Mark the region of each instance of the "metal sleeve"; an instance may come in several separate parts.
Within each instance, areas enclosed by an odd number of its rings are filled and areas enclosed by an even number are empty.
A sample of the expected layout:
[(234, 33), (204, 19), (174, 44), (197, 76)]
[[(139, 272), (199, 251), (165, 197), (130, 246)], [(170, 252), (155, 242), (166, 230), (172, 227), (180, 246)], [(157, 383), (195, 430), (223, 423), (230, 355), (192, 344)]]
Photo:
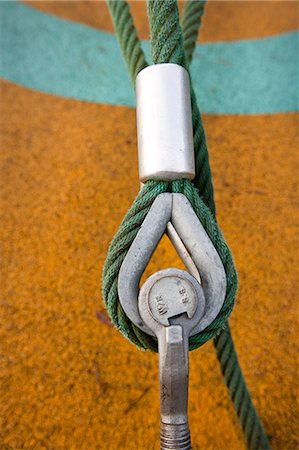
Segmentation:
[(181, 178), (193, 179), (195, 175), (195, 169), (192, 120), (189, 77), (188, 73), (183, 67), (176, 64), (156, 64), (143, 69), (138, 75), (136, 81), (138, 145), (139, 167), (140, 180), (144, 182), (150, 179), (171, 180)]

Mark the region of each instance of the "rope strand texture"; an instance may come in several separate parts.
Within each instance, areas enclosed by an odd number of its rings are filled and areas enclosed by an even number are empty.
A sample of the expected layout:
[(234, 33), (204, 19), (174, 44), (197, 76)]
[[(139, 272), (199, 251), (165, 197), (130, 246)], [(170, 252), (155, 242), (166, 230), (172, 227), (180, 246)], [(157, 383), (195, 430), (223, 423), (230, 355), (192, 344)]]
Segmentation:
[(184, 48), (185, 56), (188, 66), (191, 63), (198, 36), (198, 32), (201, 25), (201, 20), (203, 16), (204, 12), (204, 8), (207, 0), (196, 1), (192, 0), (187, 0), (185, 4), (183, 16), (182, 21), (182, 25)]
[(135, 80), (138, 73), (144, 68), (148, 66), (144, 53), (141, 47), (129, 6), (127, 2), (123, 0), (107, 0), (107, 4), (109, 9), (116, 32), (122, 51), (124, 58), (127, 63), (133, 86), (135, 86)]
[(228, 326), (214, 340), (218, 360), (219, 360), (224, 379), (242, 428), (247, 444), (247, 449), (258, 450), (272, 450), (263, 426), (253, 402), (245, 381), (242, 371), (240, 367), (232, 336)]

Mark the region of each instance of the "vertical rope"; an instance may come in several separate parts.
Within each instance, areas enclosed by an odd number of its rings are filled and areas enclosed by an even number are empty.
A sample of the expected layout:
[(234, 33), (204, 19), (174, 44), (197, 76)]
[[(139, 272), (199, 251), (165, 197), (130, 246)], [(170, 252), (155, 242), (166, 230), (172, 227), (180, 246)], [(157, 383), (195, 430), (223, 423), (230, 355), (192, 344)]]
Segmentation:
[(146, 61), (145, 56), (140, 43), (128, 3), (123, 0), (107, 0), (107, 3), (112, 19), (116, 32), (117, 37), (125, 60), (127, 64), (133, 86), (135, 86), (135, 80), (138, 73), (148, 65)]
[(193, 1), (195, 0), (186, 0), (182, 21), (182, 27), (184, 47), (185, 56), (187, 64), (190, 65), (198, 36), (198, 32), (201, 24), (202, 17), (204, 13), (204, 8), (207, 0)]
[(253, 402), (249, 391), (246, 384), (244, 376), (240, 367), (229, 325), (227, 328), (222, 330), (221, 334), (214, 339), (214, 344), (216, 349), (217, 357), (219, 361), (226, 385), (229, 391), (230, 396), (241, 425), (247, 444), (248, 449), (257, 450), (270, 450), (271, 447), (263, 426)]
[(162, 0), (149, 0), (147, 3), (147, 7), (150, 26), (150, 39), (152, 60), (153, 64), (170, 63), (178, 64), (185, 67), (186, 65), (185, 55), (183, 49), (183, 39), (179, 21), (179, 15), (178, 8), (174, 8), (175, 0), (170, 0), (166, 1)]

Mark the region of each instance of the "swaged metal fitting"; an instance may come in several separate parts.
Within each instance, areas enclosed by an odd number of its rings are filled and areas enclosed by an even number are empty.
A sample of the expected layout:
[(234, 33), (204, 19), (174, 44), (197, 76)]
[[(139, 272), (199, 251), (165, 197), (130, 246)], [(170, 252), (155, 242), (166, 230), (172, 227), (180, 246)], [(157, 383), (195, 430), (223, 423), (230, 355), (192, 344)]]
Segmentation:
[(136, 80), (137, 124), (139, 172), (140, 180), (144, 182), (150, 179), (169, 180), (184, 178), (193, 179), (195, 175), (195, 168), (192, 119), (189, 74), (181, 65), (167, 63), (153, 65), (142, 70), (138, 75)]

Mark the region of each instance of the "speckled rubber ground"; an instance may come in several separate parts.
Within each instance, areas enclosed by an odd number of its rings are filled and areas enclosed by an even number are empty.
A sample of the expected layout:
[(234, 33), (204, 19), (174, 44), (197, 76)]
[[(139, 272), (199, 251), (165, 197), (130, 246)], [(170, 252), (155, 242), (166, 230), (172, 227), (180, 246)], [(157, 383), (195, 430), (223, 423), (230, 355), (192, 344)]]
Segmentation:
[[(122, 218), (139, 188), (137, 169), (135, 114), (131, 108), (91, 104), (39, 93), (2, 81), (0, 98), (1, 136), (1, 196), (2, 286), (0, 339), (1, 343), (0, 449), (45, 449), (58, 450), (105, 449), (146, 450), (159, 448), (159, 410), (157, 358), (153, 353), (139, 351), (111, 326), (101, 299), (101, 274), (107, 248)], [(240, 278), (240, 287), (237, 304), (231, 318), (231, 324), (241, 363), (255, 402), (275, 450), (293, 450), (298, 448), (296, 389), (296, 329), (298, 314), (296, 305), (297, 253), (298, 241), (295, 236), (297, 219), (298, 115), (290, 113), (252, 116), (204, 116), (214, 178), (219, 224), (233, 252)], [(194, 450), (241, 450), (245, 447), (236, 417), (222, 380), (212, 343), (190, 354), (190, 421)], [(266, 36), (295, 29), (296, 2), (275, 2), (243, 3), (211, 2), (207, 8), (202, 35), (205, 40), (235, 39)], [(111, 29), (104, 2), (33, 3), (38, 8), (104, 29)], [(181, 264), (165, 238), (146, 272)], [(133, 8), (144, 37), (147, 33), (144, 5), (134, 3)]]

